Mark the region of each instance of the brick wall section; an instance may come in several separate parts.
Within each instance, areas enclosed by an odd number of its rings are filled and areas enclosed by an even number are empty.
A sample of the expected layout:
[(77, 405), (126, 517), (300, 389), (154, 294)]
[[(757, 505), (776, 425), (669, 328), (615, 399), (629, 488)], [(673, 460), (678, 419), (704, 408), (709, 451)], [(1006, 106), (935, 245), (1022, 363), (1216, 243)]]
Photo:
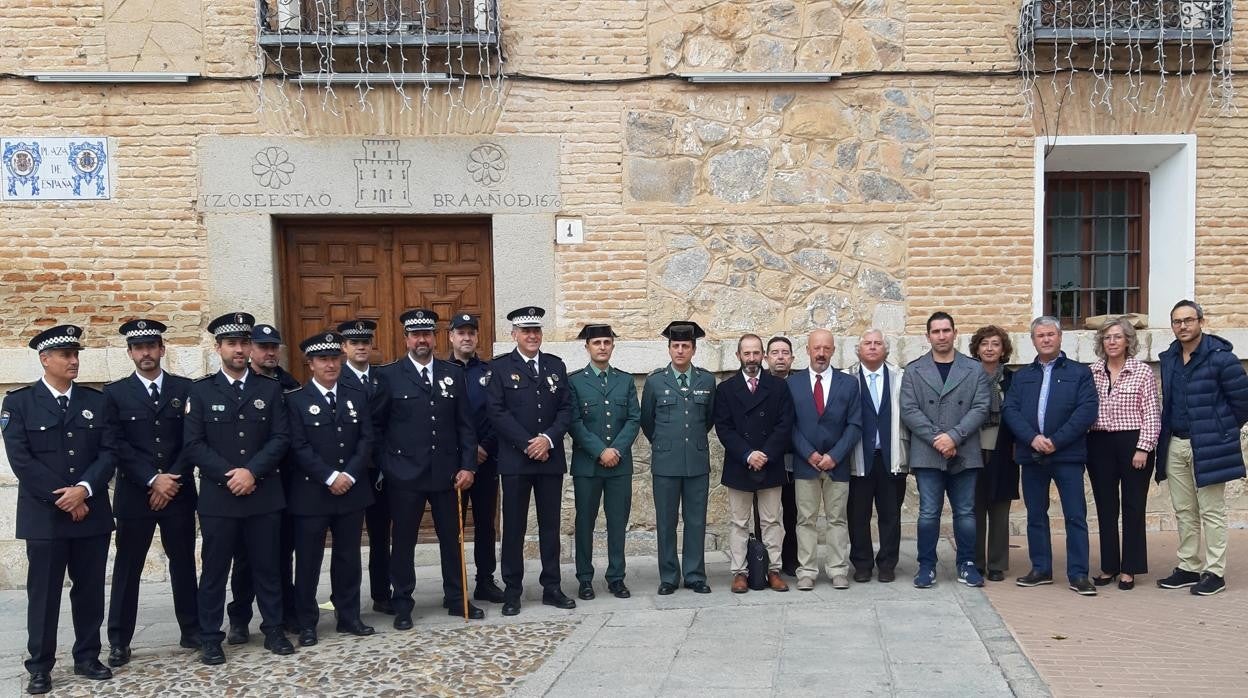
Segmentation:
[(36, 70), (103, 70), (106, 62), (106, 50), (103, 28), (103, 0), (7, 0), (0, 4), (0, 25), (5, 28), (0, 34), (0, 71), (17, 73)]
[(910, 70), (1009, 70), (1018, 66), (1014, 47), (1021, 2), (978, 2), (974, 0), (908, 0), (905, 39), (905, 67)]
[(646, 21), (648, 0), (553, 0), (541, 2), (498, 0), (504, 27), (503, 45), (509, 71), (570, 78), (635, 76), (645, 74), (648, 66)]

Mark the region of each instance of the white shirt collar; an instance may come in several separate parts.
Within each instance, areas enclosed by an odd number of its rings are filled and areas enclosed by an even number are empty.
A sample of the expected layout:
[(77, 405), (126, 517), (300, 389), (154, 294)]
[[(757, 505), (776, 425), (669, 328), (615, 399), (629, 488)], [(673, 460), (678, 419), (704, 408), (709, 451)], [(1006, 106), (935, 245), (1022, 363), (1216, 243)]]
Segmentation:
[(244, 370), (244, 374), (237, 380), (228, 375), (222, 368), (220, 371), (231, 387), (237, 382), (242, 382), (245, 387), (246, 382), (250, 376), (250, 368)]
[(158, 390), (163, 390), (163, 378), (165, 374), (162, 369), (155, 380), (149, 380), (136, 372), (135, 374), (141, 382), (145, 390), (150, 392), (152, 384), (155, 384)]
[(363, 381), (364, 377), (367, 373), (367, 370), (363, 372), (359, 371), (352, 365), (348, 362), (346, 362), (346, 366), (357, 376), (357, 378)]
[(831, 383), (833, 371), (831, 364), (829, 364), (828, 368), (821, 373), (816, 373), (813, 368), (810, 368), (809, 372), (812, 389), (816, 383), (816, 376), (823, 376), (823, 384), (825, 388)]
[(70, 387), (63, 393), (59, 392), (48, 383), (46, 379), (41, 377), (41, 381), (51, 393), (55, 400), (63, 395), (66, 397), (71, 397), (73, 387), (73, 383), (71, 381)]
[(860, 364), (860, 371), (864, 378), (870, 381), (870, 376), (873, 375), (877, 376), (877, 380), (883, 380), (884, 364), (881, 364), (880, 367), (873, 371), (869, 370), (865, 366)]
[(523, 362), (527, 365), (529, 361), (534, 361), (540, 372), (540, 350), (535, 356), (531, 358), (527, 357), (521, 352), (517, 348), (517, 352), (521, 358)]
[[(748, 383), (751, 378), (743, 369), (741, 372), (744, 380)], [(753, 376), (757, 381), (761, 383), (761, 378), (763, 371), (760, 370), (759, 376)]]
[(323, 398), (332, 392), (337, 393), (337, 384), (332, 388), (327, 388), (323, 386), (317, 381), (314, 378), (311, 382), (320, 392)]
[(428, 364), (420, 364), (409, 352), (408, 358), (416, 369), (418, 374), (419, 374), (422, 369), (428, 369), (428, 374), (432, 383), (434, 361), (431, 359)]

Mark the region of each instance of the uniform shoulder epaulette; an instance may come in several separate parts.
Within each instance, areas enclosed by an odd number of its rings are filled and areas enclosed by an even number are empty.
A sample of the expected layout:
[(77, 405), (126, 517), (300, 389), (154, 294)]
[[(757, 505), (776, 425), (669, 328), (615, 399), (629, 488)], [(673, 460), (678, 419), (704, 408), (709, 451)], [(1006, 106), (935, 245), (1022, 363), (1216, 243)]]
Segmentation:
[(661, 367), (655, 369), (651, 371), (648, 375), (652, 376), (661, 374), (668, 369), (665, 367)]
[(273, 377), (267, 376), (267, 375), (252, 371), (251, 374), (257, 377), (273, 381), (277, 381), (280, 379)]
[(396, 358), (396, 360), (383, 364), (377, 366), (376, 368), (387, 368), (396, 364), (401, 360)]
[(694, 373), (704, 374), (708, 374), (711, 372), (701, 367), (695, 365), (693, 367)]
[(504, 358), (510, 355), (510, 351), (505, 353), (501, 354), (495, 356), (490, 359), (491, 362), (499, 360)]
[(29, 389), (33, 386), (29, 384), (27, 384), (15, 388), (9, 389), (5, 394), (16, 394)]
[(193, 379), (193, 382), (196, 383), (211, 379), (216, 373), (210, 373), (203, 376)]
[(568, 377), (574, 376), (584, 372), (586, 370), (585, 367), (581, 367), (572, 371), (568, 373)]
[(298, 392), (303, 390), (305, 386), (301, 385), (284, 391), (284, 394), (289, 394)]
[(98, 394), (102, 394), (102, 391), (99, 389), (91, 386), (75, 383), (74, 386), (76, 388), (81, 388), (89, 392), (97, 393)]

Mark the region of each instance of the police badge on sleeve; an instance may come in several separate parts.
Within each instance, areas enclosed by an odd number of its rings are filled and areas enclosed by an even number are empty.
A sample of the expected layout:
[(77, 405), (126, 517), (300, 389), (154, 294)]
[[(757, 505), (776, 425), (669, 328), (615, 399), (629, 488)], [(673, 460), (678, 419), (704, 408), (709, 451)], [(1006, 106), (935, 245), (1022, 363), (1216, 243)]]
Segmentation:
[(5, 410), (5, 411), (0, 412), (0, 431), (3, 431), (7, 426), (9, 424), (11, 415), (9, 411)]

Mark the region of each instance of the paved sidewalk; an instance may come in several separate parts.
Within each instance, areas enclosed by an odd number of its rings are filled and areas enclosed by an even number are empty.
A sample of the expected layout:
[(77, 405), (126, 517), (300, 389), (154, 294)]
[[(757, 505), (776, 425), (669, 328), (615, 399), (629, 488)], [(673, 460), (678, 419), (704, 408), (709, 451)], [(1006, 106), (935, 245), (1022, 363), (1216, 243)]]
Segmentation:
[[(1138, 576), (1135, 590), (1121, 591), (1114, 585), (1099, 588), (1097, 598), (1079, 597), (1065, 585), (1065, 536), (1053, 535), (1055, 585), (1030, 588), (1017, 587), (1012, 580), (1028, 571), (1025, 536), (1012, 540), (1011, 569), (1006, 583), (988, 584), (988, 596), (1056, 696), (1128, 696), (1191, 695), (1248, 696), (1248, 648), (1248, 530), (1231, 530), (1228, 549), (1227, 591), (1211, 597), (1195, 597), (1186, 590), (1157, 589), (1156, 580), (1169, 574), (1176, 563), (1177, 534), (1149, 533), (1149, 574)], [(1091, 536), (1092, 575), (1100, 574), (1097, 536)]]
[[(521, 615), (503, 619), (497, 605), (485, 604), (487, 620), (466, 624), (441, 610), (437, 568), (420, 568), (415, 631), (395, 632), (387, 615), (365, 614), (379, 635), (369, 638), (339, 637), (333, 630), (332, 613), (321, 616), (321, 643), (285, 659), (262, 650), (254, 622), (251, 644), (226, 648), (228, 663), (220, 668), (199, 665), (195, 652), (178, 649), (170, 597), (164, 584), (144, 587), (133, 662), (105, 683), (73, 678), (67, 651), (72, 640), (66, 599), (61, 625), (59, 661), (53, 676), (58, 696), (289, 696), (400, 695), (645, 696), (718, 695), (1043, 696), (1049, 693), (983, 593), (955, 583), (950, 563), (943, 564), (936, 588), (916, 591), (905, 574), (894, 584), (866, 583), (838, 592), (822, 577), (814, 591), (730, 593), (726, 557), (715, 552), (707, 555), (712, 595), (699, 595), (684, 589), (666, 598), (655, 595), (658, 578), (654, 557), (630, 558), (628, 582), (635, 596), (626, 600), (612, 598), (599, 582), (598, 597), (569, 612), (542, 606), (534, 569)], [(0, 633), (0, 695), (17, 695), (24, 684), (24, 592), (0, 592), (0, 612), (10, 621)], [(901, 570), (912, 574), (914, 542), (904, 541)], [(574, 574), (564, 566), (564, 591), (575, 593)], [(941, 542), (941, 557), (953, 559), (947, 543)]]

